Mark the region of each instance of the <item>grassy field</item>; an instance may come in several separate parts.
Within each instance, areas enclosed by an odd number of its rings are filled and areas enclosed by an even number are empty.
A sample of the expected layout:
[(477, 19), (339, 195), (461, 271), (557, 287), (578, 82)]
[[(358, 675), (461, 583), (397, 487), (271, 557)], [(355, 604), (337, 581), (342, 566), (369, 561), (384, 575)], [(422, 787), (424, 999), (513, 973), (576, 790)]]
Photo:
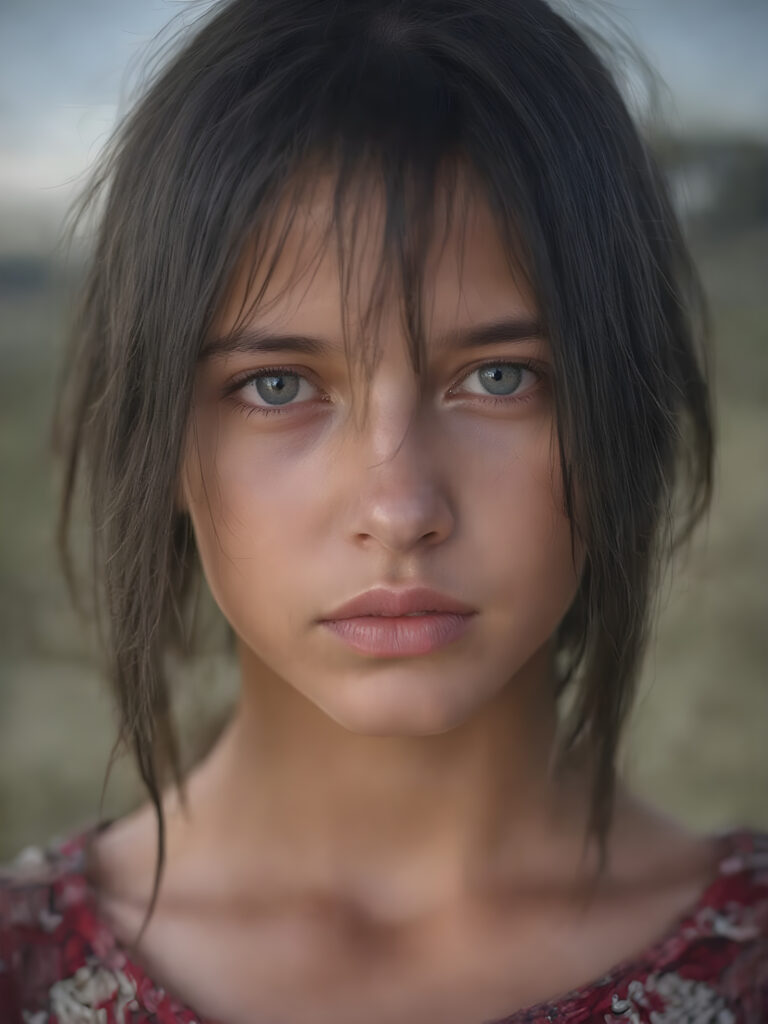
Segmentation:
[[(687, 561), (676, 568), (666, 587), (658, 637), (649, 655), (640, 695), (622, 751), (622, 769), (638, 791), (696, 827), (713, 828), (735, 823), (768, 826), (768, 758), (767, 541), (768, 504), (765, 397), (768, 392), (768, 300), (763, 286), (768, 250), (768, 230), (751, 228), (697, 244), (696, 252), (714, 308), (717, 338), (717, 389), (720, 441), (716, 500), (707, 526), (698, 534)], [(114, 733), (114, 719), (94, 654), (94, 640), (71, 611), (55, 559), (52, 536), (57, 480), (46, 446), (57, 350), (69, 292), (41, 267), (4, 278), (0, 324), (0, 467), (3, 481), (0, 582), (0, 860), (24, 845), (77, 826), (96, 814), (103, 776)], [(220, 656), (205, 657), (179, 697), (179, 715), (188, 752), (205, 742), (229, 707), (235, 684), (234, 666)], [(108, 813), (119, 814), (141, 798), (131, 765), (124, 759), (116, 765), (104, 805)]]

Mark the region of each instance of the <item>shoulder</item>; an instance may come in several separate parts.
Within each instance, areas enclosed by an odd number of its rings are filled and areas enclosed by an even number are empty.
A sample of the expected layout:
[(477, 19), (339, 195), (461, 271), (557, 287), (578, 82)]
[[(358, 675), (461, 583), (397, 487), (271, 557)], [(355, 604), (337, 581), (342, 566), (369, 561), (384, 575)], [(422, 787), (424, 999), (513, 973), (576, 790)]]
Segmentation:
[(50, 847), (30, 846), (21, 851), (11, 862), (0, 866), (0, 972), (6, 970), (30, 945), (55, 944), (62, 916), (58, 908), (57, 889), (67, 876), (66, 856), (53, 843)]
[[(30, 846), (19, 853), (10, 863), (0, 866), (0, 1020), (5, 1024), (46, 1024), (51, 1019), (63, 1024), (82, 1019), (69, 1013), (73, 1006), (84, 1006), (83, 998), (98, 1006), (120, 991), (121, 973), (104, 969), (99, 956), (100, 938), (98, 922), (89, 905), (88, 882), (80, 870), (80, 860), (88, 834), (84, 832), (62, 840), (57, 839), (45, 846)], [(126, 998), (133, 996), (124, 985)]]
[[(541, 1024), (554, 1019), (584, 1024), (599, 1020), (603, 1024), (760, 1024), (768, 1023), (768, 831), (740, 826), (709, 835), (718, 852), (707, 880), (695, 899), (658, 938), (639, 953), (621, 961), (587, 985), (570, 991), (553, 1003), (543, 1003), (520, 1011), (509, 1019), (509, 1024)], [(628, 918), (625, 925), (630, 932), (633, 924)]]
[[(717, 875), (704, 892), (697, 908), (697, 917), (703, 924), (710, 923), (713, 936), (720, 936), (746, 946), (753, 944), (764, 953), (768, 953), (768, 830), (742, 828), (724, 834), (724, 853), (719, 863)], [(768, 984), (768, 969), (763, 980)]]
[[(715, 962), (719, 987), (727, 997), (755, 1003), (755, 1020), (768, 1020), (768, 830), (742, 829), (730, 834), (730, 848), (720, 864), (717, 878), (704, 894), (699, 911), (700, 923), (705, 935), (711, 934), (713, 948), (722, 949), (722, 963)], [(757, 1016), (757, 1003), (761, 1010)]]
[(724, 884), (723, 879), (734, 878), (740, 880), (746, 887), (745, 891), (757, 897), (765, 897), (768, 886), (768, 829), (740, 828), (725, 834), (726, 844), (725, 855), (719, 866), (719, 880)]
[(715, 874), (696, 901), (667, 934), (624, 970), (616, 971), (607, 989), (600, 988), (600, 997), (610, 996), (601, 1008), (610, 1012), (605, 1015), (605, 1022), (694, 1020), (703, 1024), (762, 1024), (768, 1020), (768, 831), (750, 828), (737, 828), (718, 834), (722, 852)]

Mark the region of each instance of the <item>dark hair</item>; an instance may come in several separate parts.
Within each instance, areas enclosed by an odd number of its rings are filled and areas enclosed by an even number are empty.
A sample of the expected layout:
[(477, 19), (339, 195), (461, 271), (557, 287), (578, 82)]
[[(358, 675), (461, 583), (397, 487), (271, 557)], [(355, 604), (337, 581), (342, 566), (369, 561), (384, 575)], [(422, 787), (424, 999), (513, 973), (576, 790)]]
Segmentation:
[(103, 610), (103, 644), (120, 714), (120, 740), (131, 746), (158, 818), (158, 852), (151, 915), (164, 863), (163, 781), (170, 775), (184, 791), (169, 703), (167, 653), (184, 649), (193, 580), (201, 572), (189, 518), (175, 503), (196, 362), (245, 247), (267, 239), (282, 199), (289, 198), (279, 253), (298, 198), (320, 167), (334, 171), (337, 244), (343, 262), (341, 223), (355, 182), (364, 205), (364, 182), (379, 181), (387, 198), (381, 281), (397, 267), (414, 365), (420, 367), (422, 266), (438, 176), (466, 170), (492, 207), (510, 259), (527, 276), (553, 353), (558, 441), (568, 517), (587, 554), (580, 589), (557, 634), (558, 693), (573, 696), (562, 749), (582, 743), (595, 757), (588, 832), (599, 839), (601, 871), (612, 814), (617, 743), (634, 695), (661, 567), (706, 508), (711, 493), (712, 435), (705, 355), (706, 303), (660, 171), (601, 53), (601, 41), (537, 0), (227, 0), (201, 16), (191, 37), (154, 71), (141, 98), (118, 127), (74, 212), (76, 224), (95, 211), (99, 222), (82, 297), (64, 362), (54, 431), (65, 466), (58, 537), (66, 573), (77, 599), (69, 541), (74, 496), (82, 477), (90, 506), (95, 607)]

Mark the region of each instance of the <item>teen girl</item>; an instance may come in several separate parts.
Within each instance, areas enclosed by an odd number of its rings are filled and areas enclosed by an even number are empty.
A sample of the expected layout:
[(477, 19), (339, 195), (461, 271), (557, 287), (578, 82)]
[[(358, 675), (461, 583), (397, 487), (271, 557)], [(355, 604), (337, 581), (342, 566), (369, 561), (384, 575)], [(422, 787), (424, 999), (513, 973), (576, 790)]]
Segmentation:
[[(82, 480), (92, 516), (96, 589), (124, 741), (132, 746), (150, 800), (137, 811), (23, 857), (6, 876), (0, 895), (0, 1014), (3, 1024), (130, 1022), (260, 1024), (470, 1024), (537, 1021), (763, 1024), (768, 1018), (768, 833), (742, 827), (701, 836), (636, 798), (615, 775), (616, 750), (637, 679), (655, 585), (666, 554), (704, 512), (710, 491), (712, 444), (695, 275), (659, 173), (596, 49), (542, 0), (231, 0), (213, 7), (184, 48), (160, 70), (110, 146), (86, 199), (101, 221), (66, 372), (58, 421), (66, 467), (61, 530)], [(201, 571), (232, 632), (241, 674), (240, 703), (212, 752), (182, 780), (169, 714), (168, 656), (193, 630), (194, 574)]]

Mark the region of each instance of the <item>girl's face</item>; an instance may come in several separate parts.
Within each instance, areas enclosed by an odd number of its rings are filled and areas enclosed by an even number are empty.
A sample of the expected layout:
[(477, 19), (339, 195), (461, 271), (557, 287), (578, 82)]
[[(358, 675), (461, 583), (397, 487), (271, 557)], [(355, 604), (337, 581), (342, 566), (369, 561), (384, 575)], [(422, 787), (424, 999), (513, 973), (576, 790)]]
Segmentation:
[[(244, 272), (219, 317), (213, 339), (224, 343), (200, 361), (182, 481), (182, 499), (191, 517), (207, 581), (251, 665), (292, 687), (342, 726), (365, 735), (440, 733), (464, 721), (503, 690), (548, 641), (576, 594), (580, 557), (574, 566), (568, 521), (564, 515), (555, 435), (552, 365), (547, 341), (535, 335), (536, 311), (525, 288), (513, 278), (486, 202), (473, 198), (462, 239), (459, 217), (441, 248), (442, 227), (438, 220), (425, 278), (427, 358), (420, 378), (412, 368), (396, 299), (383, 308), (374, 369), (349, 364), (344, 355), (339, 273), (332, 242), (302, 279), (305, 253), (314, 254), (331, 206), (331, 179), (297, 215), (259, 310), (247, 324), (252, 349), (226, 350), (226, 335), (235, 326), (245, 294)], [(326, 625), (338, 607), (374, 587), (400, 591), (425, 586), (461, 603), (472, 614)], [(367, 295), (376, 270), (378, 233), (373, 229), (355, 262), (351, 295)], [(479, 328), (502, 321), (531, 321), (531, 328), (506, 331), (482, 339)], [(383, 209), (371, 195), (372, 224)]]

